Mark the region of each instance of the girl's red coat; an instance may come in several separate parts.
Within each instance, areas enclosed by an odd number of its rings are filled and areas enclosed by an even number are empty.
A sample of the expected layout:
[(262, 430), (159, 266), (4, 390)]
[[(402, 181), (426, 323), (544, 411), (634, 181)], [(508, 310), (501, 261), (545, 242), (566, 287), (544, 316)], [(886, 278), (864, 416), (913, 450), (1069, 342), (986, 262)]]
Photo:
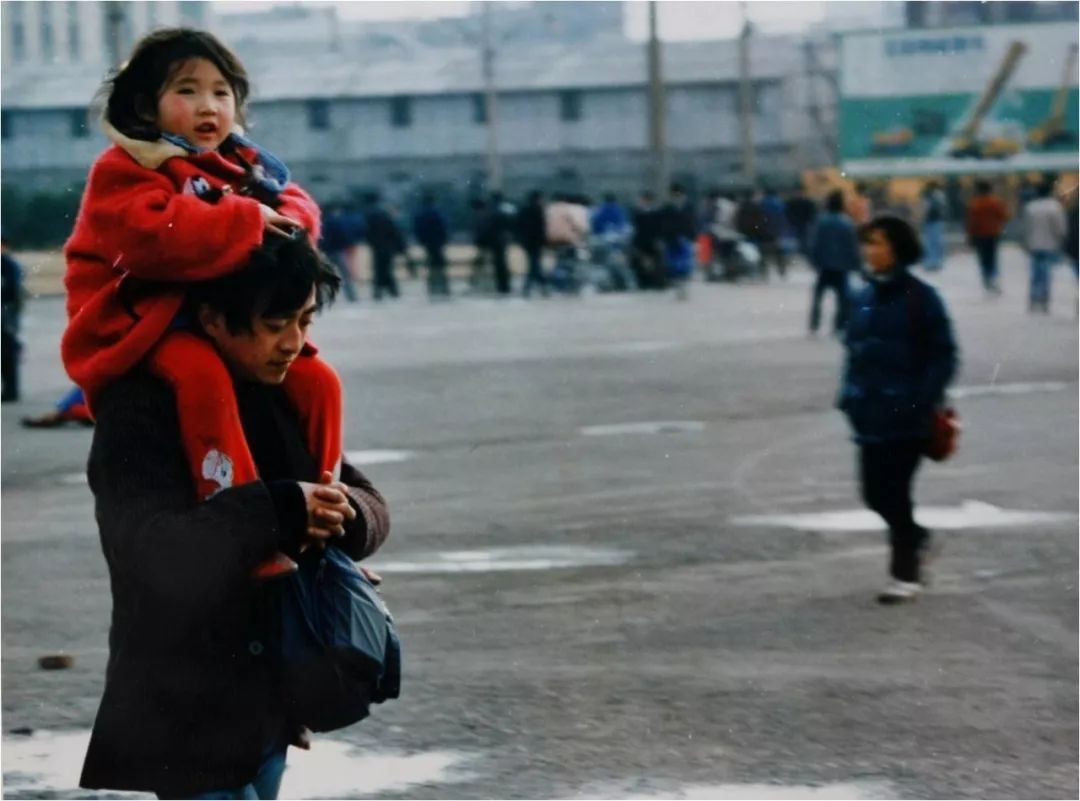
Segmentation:
[[(215, 204), (190, 191), (191, 182), (202, 177), (212, 188), (239, 187), (246, 176), (243, 169), (214, 151), (167, 159), (155, 170), (143, 166), (117, 144), (100, 156), (91, 169), (88, 183), (71, 237), (65, 245), (68, 325), (61, 343), (62, 360), (70, 376), (86, 393), (91, 406), (98, 391), (141, 361), (158, 342), (181, 310), (187, 283), (219, 277), (244, 266), (251, 252), (262, 242), (264, 227), (258, 200), (227, 192)], [(301, 189), (291, 182), (280, 195), (279, 213), (301, 222), (315, 242), (319, 235), (319, 206)], [(121, 292), (122, 282), (142, 279), (155, 284), (149, 292)], [(258, 153), (252, 151), (244, 155), (254, 162)]]

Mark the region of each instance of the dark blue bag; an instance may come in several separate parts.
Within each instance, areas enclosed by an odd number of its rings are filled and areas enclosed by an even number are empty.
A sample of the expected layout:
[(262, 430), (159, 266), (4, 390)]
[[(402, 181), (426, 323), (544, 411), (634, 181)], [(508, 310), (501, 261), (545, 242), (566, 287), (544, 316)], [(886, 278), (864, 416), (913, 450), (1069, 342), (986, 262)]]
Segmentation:
[(282, 582), (282, 616), (281, 647), (285, 697), (292, 720), (317, 732), (332, 731), (367, 718), (369, 705), (400, 696), (401, 646), (391, 615), (372, 583), (345, 553), (331, 545), (323, 551), (312, 548), (298, 559), (299, 570)]

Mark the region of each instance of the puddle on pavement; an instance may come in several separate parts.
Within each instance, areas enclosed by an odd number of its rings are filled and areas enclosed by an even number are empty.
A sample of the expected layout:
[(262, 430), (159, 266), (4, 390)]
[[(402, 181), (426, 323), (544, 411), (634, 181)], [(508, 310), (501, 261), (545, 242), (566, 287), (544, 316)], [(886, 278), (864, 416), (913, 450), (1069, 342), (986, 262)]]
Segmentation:
[(611, 436), (631, 434), (659, 434), (693, 432), (699, 432), (704, 430), (706, 426), (703, 421), (645, 421), (641, 422), (587, 426), (579, 429), (579, 433), (584, 436)]
[[(1011, 510), (978, 501), (965, 500), (961, 505), (953, 507), (920, 506), (915, 510), (915, 517), (920, 524), (931, 529), (950, 530), (1018, 527), (1067, 521), (1076, 517), (1075, 513)], [(733, 517), (730, 522), (734, 525), (769, 527), (782, 527), (808, 531), (836, 531), (855, 532), (885, 530), (885, 526), (879, 515), (866, 509), (798, 514), (774, 514)]]
[(373, 450), (355, 450), (346, 452), (346, 458), (354, 467), (404, 462), (414, 458), (415, 452), (407, 450), (371, 449)]
[[(462, 781), (470, 777), (459, 769), (467, 759), (466, 755), (448, 750), (413, 754), (383, 752), (373, 753), (343, 741), (316, 739), (310, 752), (290, 748), (280, 798), (361, 798), (387, 792), (397, 792), (416, 784)], [(88, 793), (77, 790), (80, 771), (90, 736), (90, 731), (38, 732), (28, 736), (3, 736), (3, 791), (5, 797), (37, 798), (46, 793), (66, 796)], [(118, 798), (154, 798), (150, 794), (101, 791), (101, 797)]]
[(588, 793), (587, 798), (654, 799), (748, 799), (759, 800), (808, 799), (869, 799), (896, 797), (896, 792), (883, 783), (852, 783), (829, 784), (817, 786), (760, 784), (685, 785), (680, 787), (666, 788), (662, 791), (638, 793), (633, 790), (631, 785), (599, 789)]
[(567, 546), (522, 546), (512, 547), (425, 553), (386, 562), (373, 561), (371, 568), (380, 573), (465, 573), (542, 570), (594, 566), (612, 566), (624, 564), (634, 556), (633, 552), (614, 548)]

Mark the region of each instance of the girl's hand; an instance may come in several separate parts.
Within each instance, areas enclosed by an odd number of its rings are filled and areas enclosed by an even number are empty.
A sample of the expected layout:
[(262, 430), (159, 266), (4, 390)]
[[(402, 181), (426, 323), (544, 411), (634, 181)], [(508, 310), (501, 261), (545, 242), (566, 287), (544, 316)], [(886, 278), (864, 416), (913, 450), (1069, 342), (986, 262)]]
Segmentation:
[(291, 236), (294, 229), (302, 228), (301, 224), (295, 220), (280, 214), (272, 208), (264, 204), (260, 204), (260, 210), (263, 218), (264, 230), (287, 238)]

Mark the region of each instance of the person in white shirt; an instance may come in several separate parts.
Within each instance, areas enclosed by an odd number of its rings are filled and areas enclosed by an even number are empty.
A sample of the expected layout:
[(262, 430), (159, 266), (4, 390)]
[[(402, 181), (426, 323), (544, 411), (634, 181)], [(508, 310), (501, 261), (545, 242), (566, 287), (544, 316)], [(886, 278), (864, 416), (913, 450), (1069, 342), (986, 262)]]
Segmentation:
[(1023, 243), (1030, 256), (1029, 312), (1049, 313), (1052, 268), (1061, 256), (1067, 232), (1067, 219), (1062, 205), (1053, 195), (1053, 182), (1047, 179), (1038, 189), (1038, 197), (1025, 206), (1022, 219), (1023, 231)]

